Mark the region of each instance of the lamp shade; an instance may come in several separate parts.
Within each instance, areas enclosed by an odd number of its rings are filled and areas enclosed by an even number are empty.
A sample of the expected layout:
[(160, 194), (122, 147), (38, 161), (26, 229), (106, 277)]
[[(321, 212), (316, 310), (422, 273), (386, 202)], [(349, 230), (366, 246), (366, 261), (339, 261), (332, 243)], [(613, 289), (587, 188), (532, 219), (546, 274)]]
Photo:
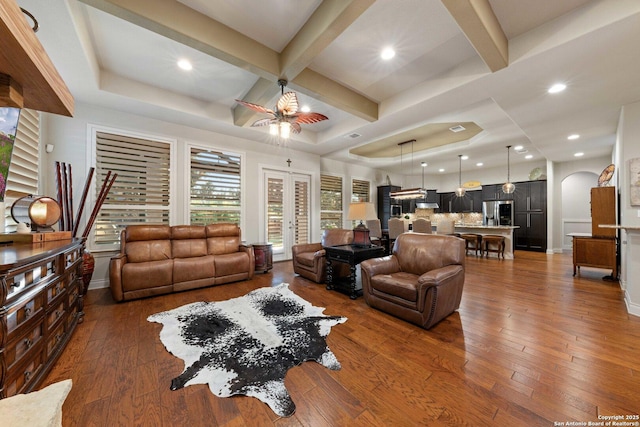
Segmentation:
[(373, 203), (369, 202), (356, 202), (350, 204), (347, 219), (350, 220), (358, 220), (362, 221), (376, 219), (377, 215)]

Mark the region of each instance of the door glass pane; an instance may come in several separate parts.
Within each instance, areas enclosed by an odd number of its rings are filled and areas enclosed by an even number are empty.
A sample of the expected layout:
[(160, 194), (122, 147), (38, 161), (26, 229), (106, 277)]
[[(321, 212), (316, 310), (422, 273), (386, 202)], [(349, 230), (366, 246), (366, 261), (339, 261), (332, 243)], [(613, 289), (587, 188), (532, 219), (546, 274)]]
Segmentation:
[(295, 194), (294, 206), (295, 212), (295, 229), (294, 244), (309, 243), (309, 183), (304, 181), (296, 181), (294, 190)]
[(274, 250), (283, 248), (283, 229), (284, 213), (283, 209), (284, 205), (283, 191), (284, 183), (282, 179), (278, 178), (268, 177), (267, 196), (267, 241), (271, 243)]

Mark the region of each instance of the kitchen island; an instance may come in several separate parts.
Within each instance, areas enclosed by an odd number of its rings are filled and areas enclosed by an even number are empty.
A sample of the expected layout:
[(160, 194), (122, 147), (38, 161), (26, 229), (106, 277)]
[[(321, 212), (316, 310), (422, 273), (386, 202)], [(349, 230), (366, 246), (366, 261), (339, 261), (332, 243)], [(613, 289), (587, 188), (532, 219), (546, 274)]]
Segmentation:
[[(514, 229), (520, 228), (516, 226), (493, 226), (462, 224), (455, 224), (454, 229), (455, 233), (461, 233), (459, 234), (470, 233), (485, 235), (497, 235), (505, 237), (504, 259), (514, 259), (514, 248), (513, 239)], [(434, 226), (434, 232), (436, 231)]]

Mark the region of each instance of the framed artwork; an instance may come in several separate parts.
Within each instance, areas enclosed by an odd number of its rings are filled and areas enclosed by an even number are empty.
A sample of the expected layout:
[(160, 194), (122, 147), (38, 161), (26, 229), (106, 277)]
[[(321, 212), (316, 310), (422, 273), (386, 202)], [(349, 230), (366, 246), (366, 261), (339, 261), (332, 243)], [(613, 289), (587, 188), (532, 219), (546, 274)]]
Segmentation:
[(630, 174), (629, 178), (630, 186), (630, 202), (631, 206), (640, 206), (640, 158), (629, 159), (629, 170)]

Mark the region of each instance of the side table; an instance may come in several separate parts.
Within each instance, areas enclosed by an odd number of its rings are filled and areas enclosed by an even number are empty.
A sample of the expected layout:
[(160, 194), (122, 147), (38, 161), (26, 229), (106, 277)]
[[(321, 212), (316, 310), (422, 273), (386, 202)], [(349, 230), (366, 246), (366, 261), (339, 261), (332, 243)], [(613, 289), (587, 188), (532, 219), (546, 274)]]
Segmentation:
[(255, 272), (260, 272), (265, 273), (273, 268), (272, 255), (272, 244), (267, 242), (261, 242), (257, 243), (253, 243), (252, 246), (254, 250), (255, 264)]
[[(325, 247), (327, 267), (327, 290), (337, 289), (346, 291), (351, 299), (355, 299), (362, 293), (362, 289), (356, 289), (356, 265), (367, 259), (381, 257), (386, 253), (384, 247), (373, 245), (365, 246), (346, 244), (348, 245), (341, 245)], [(346, 278), (334, 277), (333, 270), (333, 264), (337, 262), (350, 265), (350, 275)]]

